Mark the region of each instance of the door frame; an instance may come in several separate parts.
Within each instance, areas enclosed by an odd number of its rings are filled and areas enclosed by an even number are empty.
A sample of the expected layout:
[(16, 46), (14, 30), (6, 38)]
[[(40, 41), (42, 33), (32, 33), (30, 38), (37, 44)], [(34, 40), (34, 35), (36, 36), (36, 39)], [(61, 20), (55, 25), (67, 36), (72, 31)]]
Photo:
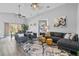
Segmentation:
[(46, 21), (47, 27), (48, 25), (48, 19), (40, 19), (42, 20), (38, 20), (38, 31), (37, 36), (41, 35), (40, 34), (40, 22), (42, 21)]

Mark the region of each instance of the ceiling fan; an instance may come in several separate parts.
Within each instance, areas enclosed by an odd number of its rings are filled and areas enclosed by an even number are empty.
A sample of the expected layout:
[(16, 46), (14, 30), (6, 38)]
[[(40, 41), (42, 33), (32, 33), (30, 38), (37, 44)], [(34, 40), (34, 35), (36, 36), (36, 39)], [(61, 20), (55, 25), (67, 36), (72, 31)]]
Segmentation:
[(26, 18), (26, 16), (22, 15), (21, 12), (21, 5), (19, 3), (18, 8), (18, 15), (17, 13), (18, 18)]

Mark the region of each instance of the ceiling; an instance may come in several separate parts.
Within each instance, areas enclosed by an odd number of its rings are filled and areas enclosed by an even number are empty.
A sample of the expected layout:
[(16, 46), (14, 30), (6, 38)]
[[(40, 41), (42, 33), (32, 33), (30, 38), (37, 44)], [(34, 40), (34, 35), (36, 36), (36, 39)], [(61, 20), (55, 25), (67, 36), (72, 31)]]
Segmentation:
[[(36, 10), (33, 10), (31, 6), (31, 3), (20, 3), (21, 7), (21, 14), (25, 16), (26, 16), (26, 18), (34, 17), (35, 16), (42, 13), (47, 11), (51, 9), (53, 9), (59, 6), (63, 5), (63, 3), (39, 3), (40, 8)], [(19, 3), (0, 3), (0, 13), (14, 13), (18, 14), (18, 10), (19, 8), (18, 7)]]

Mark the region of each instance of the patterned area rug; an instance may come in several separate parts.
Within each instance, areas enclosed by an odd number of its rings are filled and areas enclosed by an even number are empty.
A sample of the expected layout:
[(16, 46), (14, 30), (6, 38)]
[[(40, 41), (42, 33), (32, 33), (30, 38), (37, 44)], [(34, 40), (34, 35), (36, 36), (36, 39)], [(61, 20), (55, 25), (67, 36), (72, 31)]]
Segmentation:
[(39, 41), (34, 41), (33, 44), (27, 43), (22, 44), (22, 46), (21, 46), (24, 50), (26, 52), (26, 56), (71, 56), (72, 54), (64, 50), (58, 49), (57, 45), (49, 46), (47, 44), (41, 45)]

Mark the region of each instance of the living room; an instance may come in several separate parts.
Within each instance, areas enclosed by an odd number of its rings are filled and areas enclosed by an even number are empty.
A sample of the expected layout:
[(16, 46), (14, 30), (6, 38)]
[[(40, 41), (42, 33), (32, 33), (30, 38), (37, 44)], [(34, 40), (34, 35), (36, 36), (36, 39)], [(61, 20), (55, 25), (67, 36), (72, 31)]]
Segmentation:
[[(2, 7), (2, 8), (0, 8), (0, 45), (1, 46), (0, 49), (2, 52), (0, 53), (1, 56), (5, 55), (4, 56), (7, 56), (8, 55), (8, 56), (14, 56), (14, 55), (17, 56), (17, 55), (21, 55), (21, 56), (76, 56), (79, 55), (79, 26), (78, 26), (79, 24), (78, 22), (79, 22), (78, 18), (79, 19), (78, 15), (79, 16), (79, 4), (78, 3), (2, 3), (2, 4), (0, 4), (0, 7)], [(15, 49), (15, 47), (18, 47), (18, 43), (20, 47), (20, 49), (18, 48), (16, 48), (20, 50), (21, 49), (23, 52), (19, 52), (19, 51), (17, 52), (17, 50)], [(5, 50), (5, 48), (9, 48), (10, 50), (7, 49)], [(24, 25), (24, 26), (22, 26), (22, 28), (21, 28), (21, 25)], [(11, 48), (13, 48), (12, 51), (10, 51), (11, 50)], [(15, 53), (15, 50), (16, 50), (17, 53)], [(14, 45), (17, 45), (17, 46), (14, 46)], [(7, 43), (4, 42), (6, 41)], [(23, 38), (22, 36), (24, 36)], [(6, 45), (6, 47), (4, 45)], [(22, 53), (22, 54), (19, 54)], [(19, 35), (17, 36), (17, 35)], [(7, 45), (9, 45), (7, 46)], [(10, 48), (10, 47), (12, 47)], [(27, 47), (29, 47), (27, 48)], [(9, 51), (7, 52), (7, 51)], [(11, 30), (10, 30), (11, 29)], [(19, 36), (19, 37), (18, 37)], [(3, 44), (4, 44), (4, 45)], [(10, 44), (11, 44), (11, 45)], [(3, 48), (2, 47), (3, 47)], [(4, 49), (3, 49), (4, 48)]]

